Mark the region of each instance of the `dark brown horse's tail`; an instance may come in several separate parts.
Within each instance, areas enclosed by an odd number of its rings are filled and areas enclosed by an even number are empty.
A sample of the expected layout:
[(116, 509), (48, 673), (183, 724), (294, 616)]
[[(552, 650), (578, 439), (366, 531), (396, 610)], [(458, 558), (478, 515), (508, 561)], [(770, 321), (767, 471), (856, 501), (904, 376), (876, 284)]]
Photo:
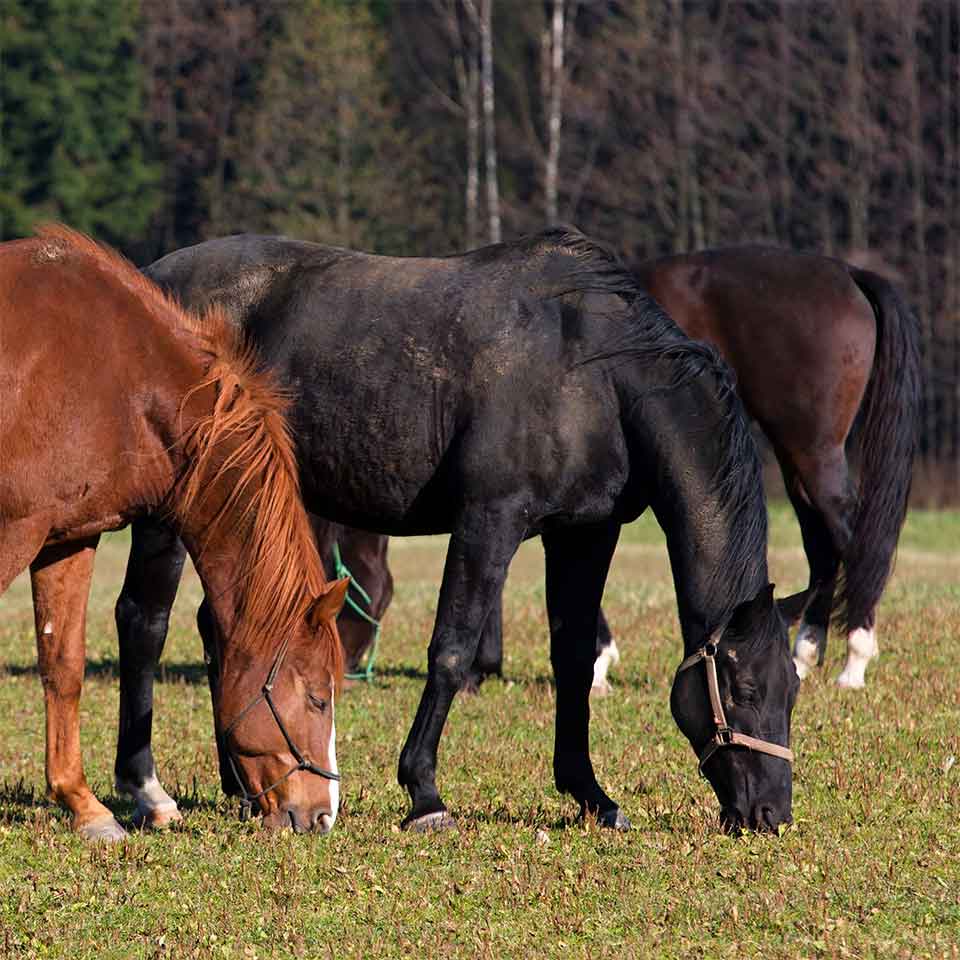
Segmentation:
[(878, 274), (848, 266), (851, 277), (870, 302), (876, 316), (877, 342), (873, 368), (861, 409), (861, 427), (856, 438), (860, 477), (857, 512), (850, 545), (844, 558), (844, 574), (839, 593), (836, 617), (846, 630), (873, 625), (875, 609), (891, 571), (899, 533), (905, 517), (918, 438), (921, 397), (919, 327), (915, 316), (892, 284)]

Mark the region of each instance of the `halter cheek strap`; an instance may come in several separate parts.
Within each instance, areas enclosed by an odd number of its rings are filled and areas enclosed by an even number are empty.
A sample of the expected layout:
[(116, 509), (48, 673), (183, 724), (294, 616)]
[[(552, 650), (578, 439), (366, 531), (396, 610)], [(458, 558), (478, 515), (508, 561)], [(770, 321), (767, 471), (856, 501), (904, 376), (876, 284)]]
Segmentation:
[(792, 763), (795, 756), (791, 750), (778, 744), (732, 730), (727, 721), (720, 695), (716, 663), (717, 645), (709, 641), (681, 663), (676, 673), (678, 674), (704, 660), (708, 691), (716, 732), (699, 753), (699, 769), (702, 776), (704, 765), (718, 749), (728, 746), (738, 746), (780, 758)]
[[(253, 802), (272, 791), (294, 774), (300, 771), (306, 771), (332, 781), (341, 781), (339, 774), (316, 765), (298, 749), (290, 735), (277, 709), (272, 697), (272, 689), (286, 654), (289, 641), (285, 639), (278, 652), (259, 695), (240, 711), (222, 733), (223, 741), (234, 776), (242, 791), (241, 810), (243, 817), (251, 815)], [(247, 714), (262, 701), (266, 703), (295, 760), (296, 764), (289, 769), (277, 780), (265, 788), (254, 794), (249, 793), (240, 772), (228, 738)]]

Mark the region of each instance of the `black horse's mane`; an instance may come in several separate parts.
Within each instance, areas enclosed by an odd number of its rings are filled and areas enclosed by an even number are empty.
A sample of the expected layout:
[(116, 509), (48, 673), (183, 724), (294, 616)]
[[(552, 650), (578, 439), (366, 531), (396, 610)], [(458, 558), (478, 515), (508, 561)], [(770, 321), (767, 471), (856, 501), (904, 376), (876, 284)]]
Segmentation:
[[(712, 345), (688, 338), (611, 250), (575, 230), (560, 227), (547, 230), (536, 237), (537, 245), (561, 254), (555, 266), (546, 271), (552, 297), (592, 293), (618, 296), (626, 307), (613, 316), (602, 344), (593, 344), (574, 361), (575, 366), (598, 362), (614, 366), (638, 361), (665, 366), (668, 378), (666, 383), (644, 392), (673, 391), (703, 376), (711, 377), (723, 435), (722, 454), (712, 479), (721, 509), (730, 515), (731, 535), (725, 538), (724, 553), (709, 585), (710, 596), (730, 598), (723, 604), (722, 627), (738, 603), (753, 596), (759, 583), (766, 584), (767, 515), (760, 459), (743, 406), (736, 391), (735, 374)], [(758, 644), (769, 638), (762, 631), (757, 638)]]

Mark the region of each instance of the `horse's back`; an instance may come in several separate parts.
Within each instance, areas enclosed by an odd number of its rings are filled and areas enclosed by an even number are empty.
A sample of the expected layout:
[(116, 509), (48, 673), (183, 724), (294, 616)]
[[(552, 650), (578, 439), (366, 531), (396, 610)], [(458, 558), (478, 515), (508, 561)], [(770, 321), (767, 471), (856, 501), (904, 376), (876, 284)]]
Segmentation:
[(304, 488), (312, 510), (352, 525), (391, 532), (432, 532), (446, 528), (457, 505), (453, 491), (474, 483), (463, 475), (472, 471), (489, 497), (498, 482), (505, 490), (521, 475), (541, 469), (526, 457), (557, 463), (582, 448), (598, 422), (609, 427), (610, 403), (598, 414), (589, 387), (593, 368), (574, 371), (564, 344), (581, 336), (575, 325), (565, 321), (556, 292), (579, 267), (576, 254), (544, 237), (441, 258), (387, 257), (277, 238), (246, 236), (208, 242), (169, 256), (147, 269), (147, 273), (193, 308), (213, 301), (225, 304), (293, 395), (292, 424), (299, 442)]
[[(99, 260), (84, 238), (60, 239), (56, 234), (0, 245), (0, 381), (4, 414), (0, 421), (0, 444), (5, 466), (0, 481), (0, 516), (25, 515), (43, 509), (63, 530), (109, 512), (103, 503), (134, 499), (134, 491), (157, 483), (157, 463), (163, 464), (172, 434), (159, 435), (153, 427), (167, 418), (172, 423), (183, 391), (200, 376), (199, 361), (169, 330), (162, 335), (157, 303), (131, 282), (108, 253)], [(171, 382), (176, 383), (176, 396), (168, 392)]]
[(876, 344), (876, 321), (872, 307), (841, 260), (758, 245), (717, 249), (647, 261), (635, 269), (641, 281), (689, 336), (715, 344), (736, 372), (739, 390), (748, 409), (775, 441), (789, 435), (791, 445), (806, 446), (825, 442), (842, 445), (869, 380)]

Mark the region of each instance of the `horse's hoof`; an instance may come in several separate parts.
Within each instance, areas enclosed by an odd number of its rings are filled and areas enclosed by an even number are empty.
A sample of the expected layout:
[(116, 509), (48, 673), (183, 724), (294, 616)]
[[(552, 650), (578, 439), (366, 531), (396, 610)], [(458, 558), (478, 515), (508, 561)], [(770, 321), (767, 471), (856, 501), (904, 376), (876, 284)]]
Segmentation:
[(456, 819), (445, 810), (441, 810), (418, 817), (405, 819), (401, 825), (404, 830), (417, 833), (430, 833), (457, 830)]
[(594, 682), (591, 688), (591, 696), (605, 697), (612, 692), (612, 688), (609, 682), (605, 678), (601, 683)]
[(618, 808), (613, 809), (597, 814), (597, 822), (599, 826), (605, 829), (610, 829), (621, 832), (630, 830), (632, 826), (626, 815)]
[(108, 816), (80, 825), (76, 830), (86, 841), (113, 843), (121, 841), (127, 837), (127, 833), (120, 825), (113, 816)]
[(133, 826), (139, 830), (161, 830), (182, 823), (183, 818), (178, 808), (175, 806), (171, 808), (160, 808), (152, 810), (142, 811), (138, 810), (133, 819)]
[(854, 674), (848, 674), (846, 670), (837, 677), (836, 684), (840, 689), (863, 689), (865, 686), (865, 677)]

